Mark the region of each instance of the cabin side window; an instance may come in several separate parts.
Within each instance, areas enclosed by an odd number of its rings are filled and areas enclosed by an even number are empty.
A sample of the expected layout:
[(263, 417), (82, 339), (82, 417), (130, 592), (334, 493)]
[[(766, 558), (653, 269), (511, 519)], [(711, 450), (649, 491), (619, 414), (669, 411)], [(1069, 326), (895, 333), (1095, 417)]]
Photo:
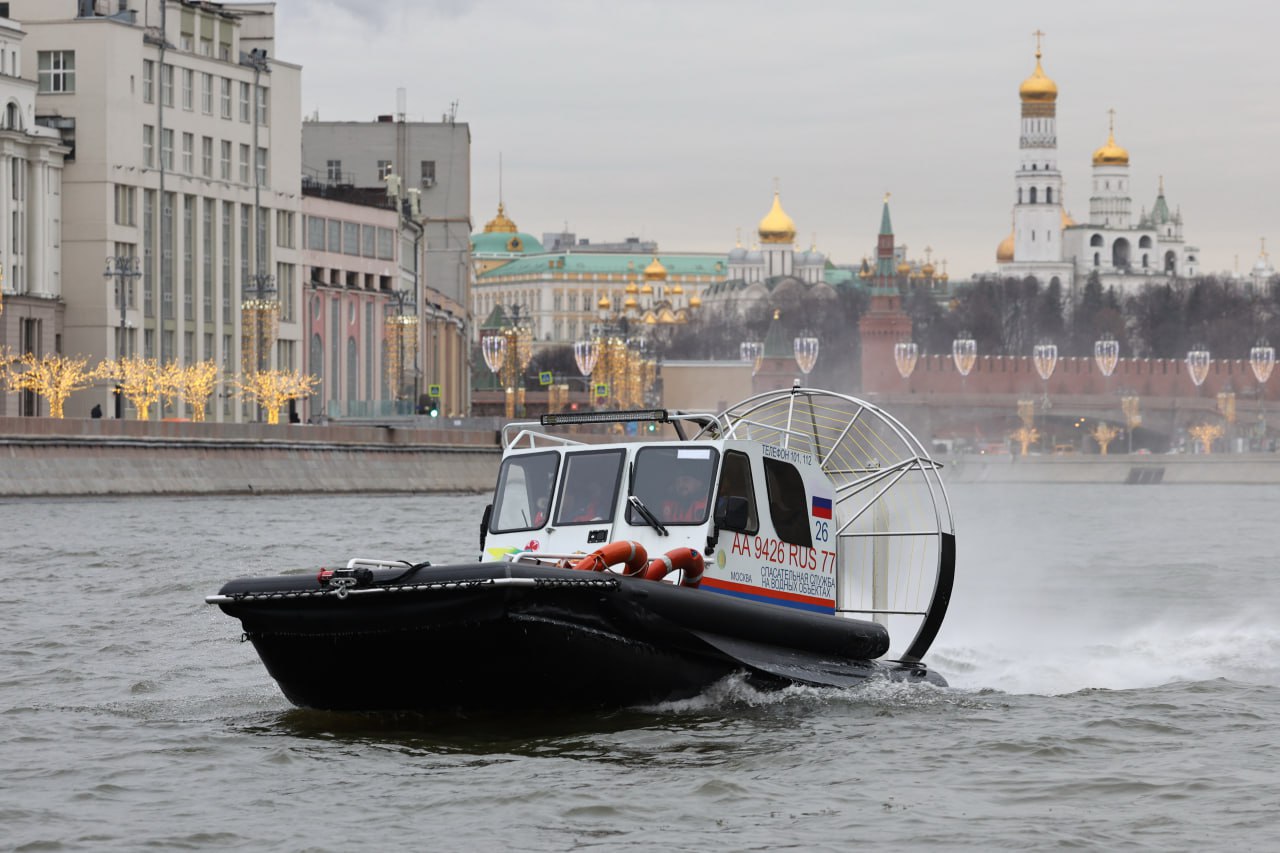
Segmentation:
[(803, 479), (795, 467), (778, 459), (765, 458), (763, 462), (770, 508), (770, 516), (779, 539), (788, 543), (810, 548), (812, 544), (808, 511), (806, 506), (807, 496)]
[(565, 456), (565, 469), (557, 505), (555, 524), (561, 526), (580, 524), (607, 524), (613, 521), (621, 477), (622, 465), (625, 454), (622, 450), (574, 452)]
[(746, 523), (741, 528), (727, 526), (723, 529), (750, 534), (758, 533), (759, 528), (754, 486), (749, 456), (737, 451), (726, 451), (721, 473), (717, 502), (718, 507), (727, 502), (726, 498), (737, 498), (745, 500), (747, 508)]
[[(636, 455), (633, 469), (631, 494), (636, 495), (663, 525), (702, 524), (708, 519), (710, 498), (718, 454), (712, 447), (650, 447), (640, 449)], [(625, 518), (630, 525), (642, 525), (647, 523), (634, 508), (629, 506)]]
[(546, 525), (558, 467), (559, 453), (549, 452), (510, 457), (503, 462), (500, 470), (490, 525), (490, 532), (499, 533), (539, 529)]

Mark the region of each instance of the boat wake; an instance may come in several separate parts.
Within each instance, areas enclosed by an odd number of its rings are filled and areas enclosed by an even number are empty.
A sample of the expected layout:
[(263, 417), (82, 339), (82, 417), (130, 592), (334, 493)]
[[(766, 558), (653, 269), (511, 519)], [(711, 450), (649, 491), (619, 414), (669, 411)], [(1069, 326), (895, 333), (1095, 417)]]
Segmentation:
[(958, 689), (990, 688), (1013, 694), (1060, 695), (1092, 688), (1117, 690), (1150, 688), (1174, 682), (1192, 682), (1226, 679), (1248, 684), (1280, 686), (1280, 630), (1271, 618), (1257, 612), (1192, 627), (1181, 621), (1157, 621), (1109, 634), (1096, 632), (1092, 642), (1058, 643), (1047, 637), (1038, 645), (1032, 637), (1013, 643), (1008, 637), (970, 644), (938, 643), (931, 654), (931, 665)]

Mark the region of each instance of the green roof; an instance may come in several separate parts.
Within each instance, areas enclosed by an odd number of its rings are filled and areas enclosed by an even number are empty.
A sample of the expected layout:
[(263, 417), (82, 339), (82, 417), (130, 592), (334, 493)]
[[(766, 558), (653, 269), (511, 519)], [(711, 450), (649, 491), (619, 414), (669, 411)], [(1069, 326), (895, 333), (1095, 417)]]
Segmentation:
[[(551, 271), (558, 275), (575, 274), (607, 274), (640, 276), (653, 259), (652, 254), (600, 253), (567, 252), (527, 255), (481, 274), (478, 278), (484, 280), (510, 276), (534, 277)], [(727, 273), (727, 255), (660, 254), (656, 256), (667, 271), (668, 276), (687, 276), (694, 275), (722, 277)]]
[(833, 268), (829, 268), (824, 271), (823, 280), (828, 284), (834, 286), (848, 284), (853, 281), (855, 277), (855, 272), (849, 269)]
[(544, 252), (544, 248), (540, 242), (531, 235), (520, 232), (515, 233), (505, 232), (481, 232), (471, 236), (471, 249), (474, 254), (498, 254), (502, 255), (515, 253), (532, 254), (540, 254)]
[(788, 340), (780, 319), (780, 311), (775, 311), (774, 315), (770, 322), (764, 341), (763, 356), (770, 358), (786, 358), (794, 356), (794, 345)]

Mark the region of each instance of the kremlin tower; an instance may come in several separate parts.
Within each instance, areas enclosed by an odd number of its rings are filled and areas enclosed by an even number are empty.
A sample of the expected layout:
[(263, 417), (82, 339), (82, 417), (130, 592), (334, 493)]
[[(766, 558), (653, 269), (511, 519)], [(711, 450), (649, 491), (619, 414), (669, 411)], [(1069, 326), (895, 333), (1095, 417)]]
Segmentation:
[(861, 339), (861, 388), (863, 393), (886, 392), (898, 386), (900, 379), (895, 362), (894, 353), (897, 343), (912, 339), (912, 321), (901, 309), (897, 278), (898, 271), (894, 256), (894, 238), (886, 193), (883, 204), (881, 224), (877, 242), (875, 271), (870, 280), (871, 290), (871, 301), (869, 309), (860, 319), (859, 328)]

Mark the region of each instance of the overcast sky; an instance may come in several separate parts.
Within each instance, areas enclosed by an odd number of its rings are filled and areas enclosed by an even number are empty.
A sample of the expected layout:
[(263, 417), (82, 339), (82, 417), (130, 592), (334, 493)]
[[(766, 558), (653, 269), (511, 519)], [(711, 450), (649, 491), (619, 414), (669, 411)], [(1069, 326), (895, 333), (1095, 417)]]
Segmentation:
[(883, 193), (889, 190), (896, 234), (915, 257), (929, 244), (955, 279), (994, 268), (994, 248), (1009, 231), (1019, 133), (1018, 85), (1034, 70), (1034, 29), (1044, 30), (1044, 70), (1058, 85), (1058, 142), (1067, 208), (1079, 222), (1087, 221), (1091, 153), (1106, 141), (1108, 108), (1116, 109), (1116, 141), (1130, 151), (1135, 216), (1153, 203), (1161, 174), (1170, 206), (1182, 208), (1188, 242), (1201, 247), (1204, 270), (1248, 269), (1258, 257), (1260, 236), (1280, 252), (1280, 6), (1272, 2), (859, 2), (640, 0), (277, 0), (277, 56), (303, 66), (302, 109), (325, 120), (368, 120), (396, 110), (396, 89), (405, 88), (408, 119), (438, 121), (454, 101), (472, 136), (472, 215), (478, 231), (497, 209), (499, 151), (506, 209), (522, 230), (537, 236), (563, 227), (599, 242), (635, 236), (656, 240), (663, 251), (728, 251), (739, 227), (748, 246), (770, 205), (775, 176), (805, 248), (812, 240), (837, 263), (852, 263), (873, 251)]

